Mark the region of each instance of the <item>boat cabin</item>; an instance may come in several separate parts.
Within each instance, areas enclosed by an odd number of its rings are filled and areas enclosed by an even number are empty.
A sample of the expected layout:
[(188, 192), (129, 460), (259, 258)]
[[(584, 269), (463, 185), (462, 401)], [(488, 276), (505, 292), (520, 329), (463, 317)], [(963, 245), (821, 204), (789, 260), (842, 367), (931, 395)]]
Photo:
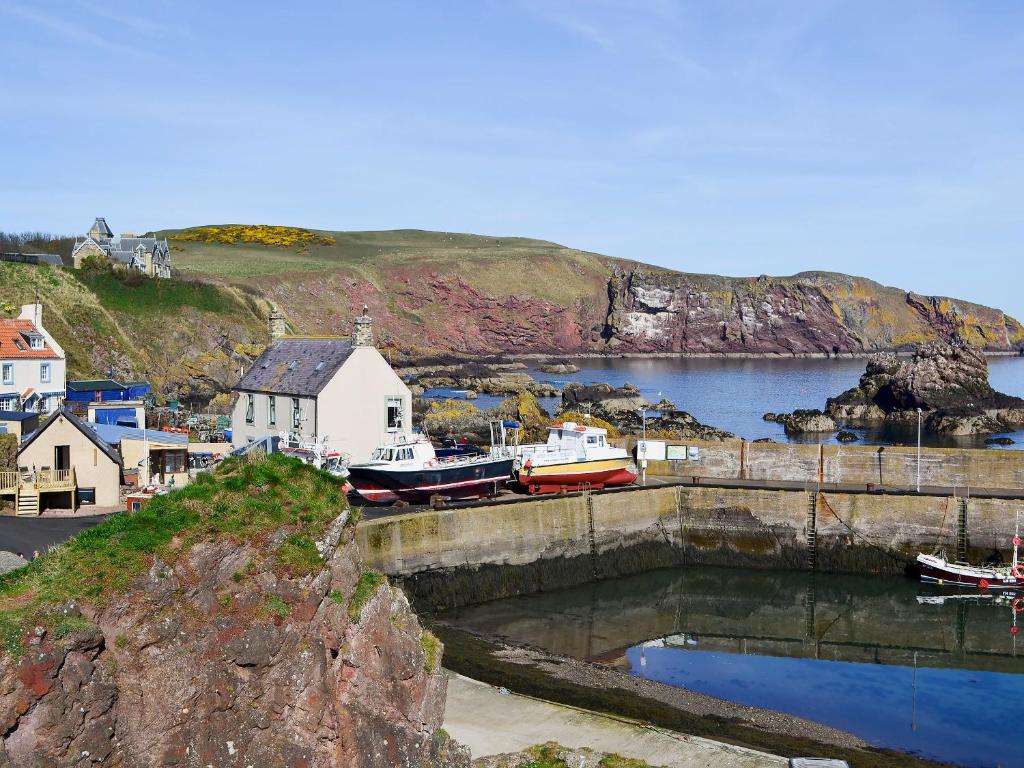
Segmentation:
[(409, 440), (400, 440), (397, 444), (381, 446), (375, 449), (369, 463), (390, 463), (420, 466), (426, 465), (430, 462), (438, 460), (432, 444), (424, 438), (414, 438)]
[(560, 424), (556, 424), (549, 427), (547, 446), (563, 450), (571, 450), (579, 447), (586, 448), (607, 448), (607, 429), (580, 425), (573, 422), (565, 422)]

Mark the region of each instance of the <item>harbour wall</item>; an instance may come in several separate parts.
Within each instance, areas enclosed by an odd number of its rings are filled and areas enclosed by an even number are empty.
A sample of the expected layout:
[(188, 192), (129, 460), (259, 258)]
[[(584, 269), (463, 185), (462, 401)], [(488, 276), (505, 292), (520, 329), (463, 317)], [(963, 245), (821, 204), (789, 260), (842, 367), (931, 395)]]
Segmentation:
[(852, 492), (729, 487), (679, 484), (507, 501), (398, 515), (360, 522), (356, 536), (366, 565), (400, 581), (421, 609), (439, 609), (578, 584), (670, 566), (701, 564), (832, 572), (903, 573), (919, 552), (944, 547), (952, 556), (984, 557), (998, 544), (1006, 556), (1020, 499), (955, 497), (947, 495)]
[[(885, 487), (915, 487), (917, 482), (917, 449), (913, 446), (855, 446), (779, 443), (754, 443), (736, 439), (723, 441), (679, 441), (699, 449), (699, 461), (648, 461), (648, 474), (668, 476), (778, 481), (852, 483)], [(965, 489), (977, 487), (1011, 489), (1024, 489), (1024, 452), (992, 449), (924, 448), (921, 454), (921, 485), (952, 486)], [(636, 438), (624, 438), (623, 445), (631, 450), (636, 446)]]

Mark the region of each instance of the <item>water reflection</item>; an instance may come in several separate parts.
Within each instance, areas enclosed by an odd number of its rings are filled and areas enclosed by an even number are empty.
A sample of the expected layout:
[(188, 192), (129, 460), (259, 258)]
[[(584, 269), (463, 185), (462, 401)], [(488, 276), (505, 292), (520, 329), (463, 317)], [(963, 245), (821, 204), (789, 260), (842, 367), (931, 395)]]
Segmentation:
[(497, 601), (456, 611), (447, 617), (460, 627), (567, 655), (611, 662), (625, 658), (632, 673), (728, 699), (809, 718), (858, 734), (869, 742), (973, 766), (1024, 766), (1024, 740), (1017, 725), (1024, 716), (1024, 641), (1011, 630), (1024, 615), (1013, 612), (1012, 596), (961, 594), (925, 587), (910, 579), (741, 570), (703, 567), (659, 571), (570, 589)]

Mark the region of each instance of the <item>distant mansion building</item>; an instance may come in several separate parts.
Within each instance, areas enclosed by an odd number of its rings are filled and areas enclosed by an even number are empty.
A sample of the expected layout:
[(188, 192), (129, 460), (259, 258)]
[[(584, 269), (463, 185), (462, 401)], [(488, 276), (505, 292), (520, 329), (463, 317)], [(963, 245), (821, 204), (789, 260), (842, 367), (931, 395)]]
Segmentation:
[(170, 278), (170, 251), (166, 239), (158, 239), (154, 237), (136, 237), (128, 232), (115, 238), (104, 218), (97, 218), (84, 239), (76, 240), (72, 253), (73, 265), (75, 269), (79, 269), (84, 258), (95, 255), (106, 259), (116, 266), (121, 266), (139, 271), (151, 277)]

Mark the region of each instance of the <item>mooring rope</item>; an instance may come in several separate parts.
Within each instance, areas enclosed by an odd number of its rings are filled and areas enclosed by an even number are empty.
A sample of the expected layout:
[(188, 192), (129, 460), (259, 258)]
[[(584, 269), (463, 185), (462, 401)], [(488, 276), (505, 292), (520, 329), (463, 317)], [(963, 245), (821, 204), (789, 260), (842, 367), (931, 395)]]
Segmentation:
[(912, 564), (912, 561), (897, 556), (875, 544), (858, 532), (847, 523), (837, 514), (828, 501), (823, 492), (819, 491), (819, 494), (825, 506), (828, 510), (851, 534), (860, 539), (870, 547), (878, 551), (897, 562), (906, 565)]

